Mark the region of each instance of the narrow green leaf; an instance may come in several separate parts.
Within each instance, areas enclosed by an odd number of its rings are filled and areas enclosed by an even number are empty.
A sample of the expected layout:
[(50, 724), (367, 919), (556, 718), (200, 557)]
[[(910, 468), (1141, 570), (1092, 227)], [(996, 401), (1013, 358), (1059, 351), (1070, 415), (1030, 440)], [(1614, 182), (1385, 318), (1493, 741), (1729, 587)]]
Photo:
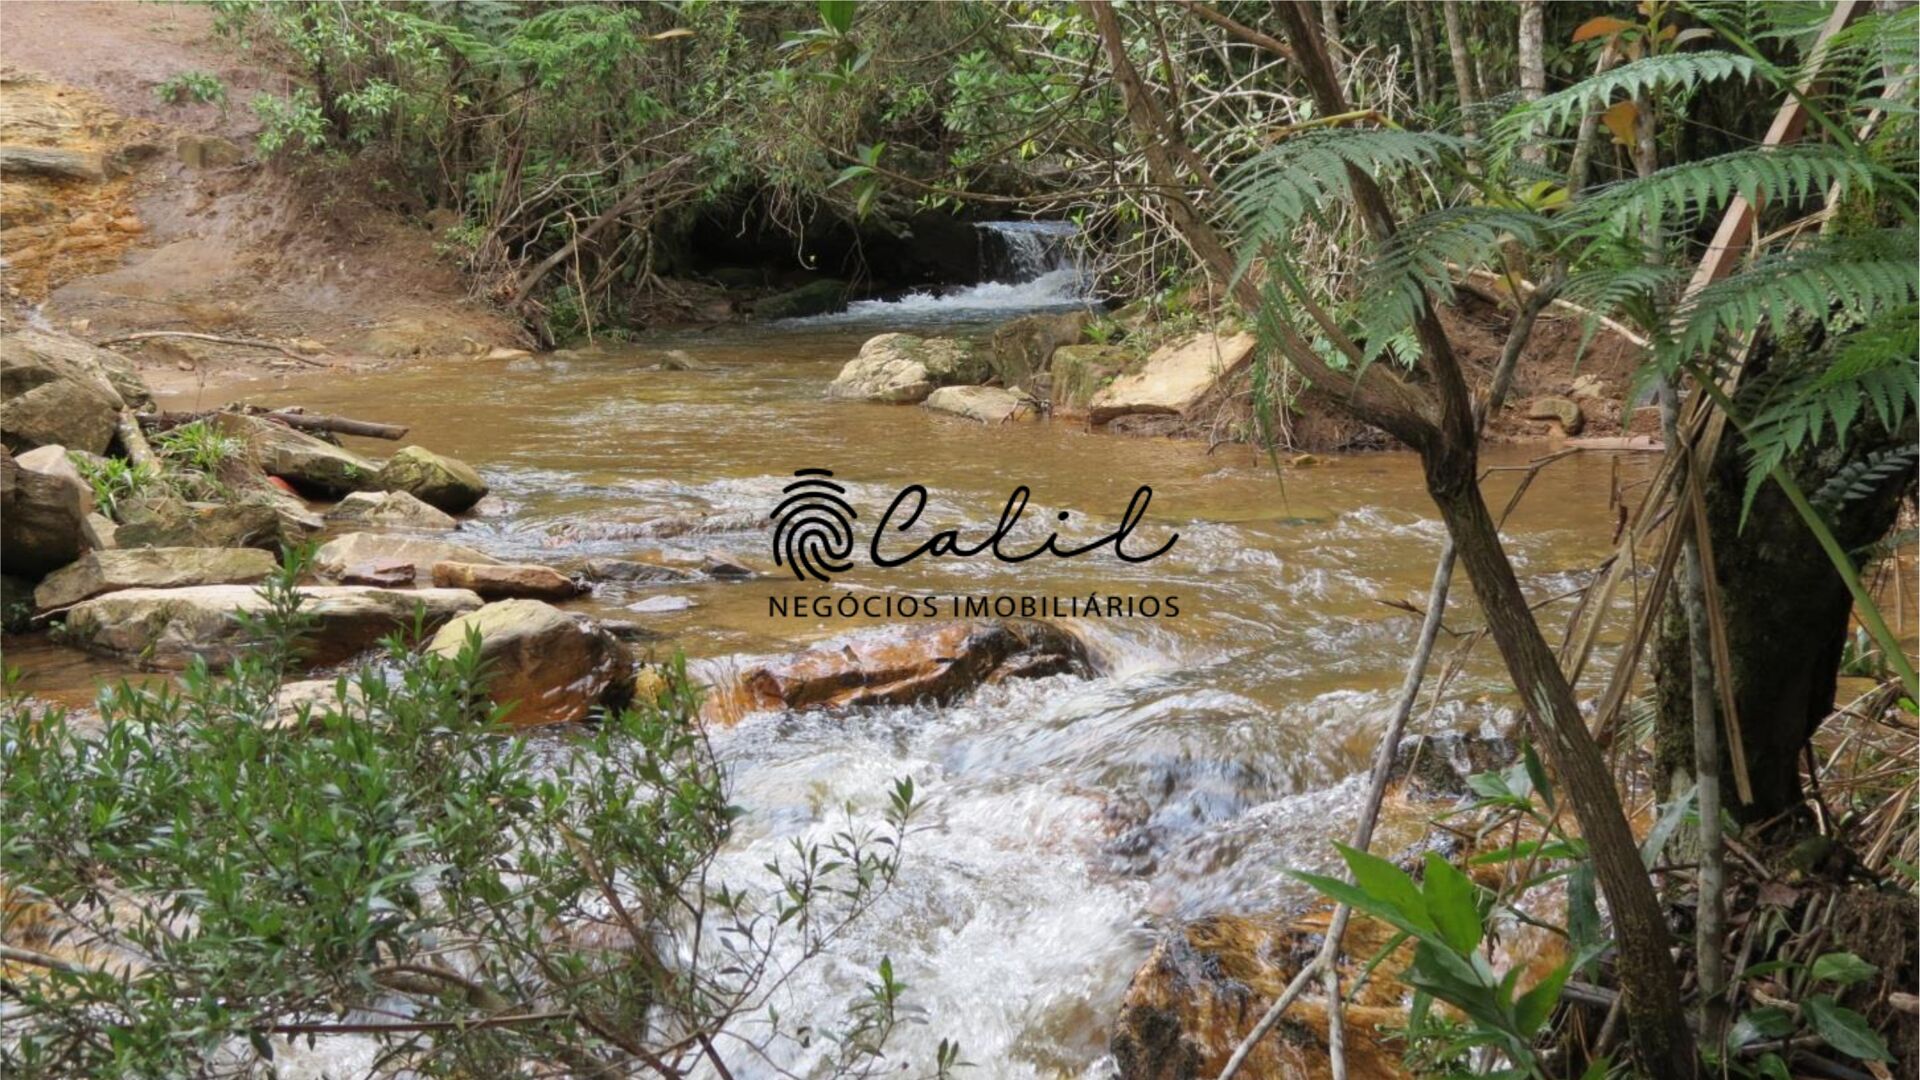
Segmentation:
[(1482, 939), (1483, 929), (1477, 903), (1477, 888), (1469, 878), (1438, 853), (1428, 852), (1425, 857), (1424, 897), (1428, 914), (1445, 942), (1461, 953), (1470, 953), (1478, 947)]

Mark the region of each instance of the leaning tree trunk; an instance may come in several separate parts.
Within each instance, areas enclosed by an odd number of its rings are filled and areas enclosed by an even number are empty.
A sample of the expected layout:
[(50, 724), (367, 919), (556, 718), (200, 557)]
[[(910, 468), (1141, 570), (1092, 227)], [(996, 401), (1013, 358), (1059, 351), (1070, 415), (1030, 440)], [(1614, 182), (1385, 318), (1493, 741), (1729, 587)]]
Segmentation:
[[(1854, 604), (1840, 576), (1776, 484), (1762, 486), (1742, 526), (1741, 504), (1747, 483), (1748, 457), (1738, 438), (1725, 439), (1704, 480), (1712, 549), (1732, 667), (1732, 688), (1753, 796), (1751, 804), (1729, 798), (1727, 809), (1740, 821), (1761, 823), (1802, 803), (1801, 760), (1812, 734), (1834, 707), (1839, 666)], [(1665, 790), (1695, 774), (1691, 720), (1691, 669), (1686, 622), (1669, 601), (1655, 646), (1656, 752)], [(1914, 480), (1911, 469), (1866, 496), (1827, 510), (1836, 539), (1849, 551), (1859, 552), (1887, 535)], [(1840, 468), (1878, 452), (1913, 445), (1917, 433), (1911, 420), (1900, 431), (1856, 430), (1844, 453), (1830, 449), (1797, 455), (1788, 466), (1804, 490), (1815, 491)], [(1723, 739), (1718, 767), (1724, 791), (1733, 791), (1731, 762)]]

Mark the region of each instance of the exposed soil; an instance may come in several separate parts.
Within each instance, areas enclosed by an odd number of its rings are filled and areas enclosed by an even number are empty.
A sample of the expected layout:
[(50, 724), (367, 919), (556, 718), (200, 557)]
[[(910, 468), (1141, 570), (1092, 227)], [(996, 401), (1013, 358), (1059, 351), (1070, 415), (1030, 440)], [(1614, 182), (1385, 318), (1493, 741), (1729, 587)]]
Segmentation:
[[(360, 366), (413, 356), (467, 354), (521, 341), (518, 325), (486, 305), (467, 301), (457, 266), (440, 252), (421, 208), (374, 203), (365, 185), (267, 167), (253, 148), (259, 125), (249, 104), (257, 94), (283, 89), (288, 79), (271, 59), (246, 52), (216, 35), (210, 9), (178, 4), (16, 2), (0, 8), (0, 142), (92, 155), (102, 164), (99, 177), (46, 177), (8, 169), (4, 191), (5, 288), (11, 317), (39, 318), (97, 341), (140, 330), (176, 330), (287, 343), (319, 360), (304, 364), (269, 351), (176, 341), (130, 349), (158, 390), (309, 373), (330, 365)], [(211, 72), (226, 87), (227, 103), (163, 103), (156, 91), (166, 80), (186, 72)]]

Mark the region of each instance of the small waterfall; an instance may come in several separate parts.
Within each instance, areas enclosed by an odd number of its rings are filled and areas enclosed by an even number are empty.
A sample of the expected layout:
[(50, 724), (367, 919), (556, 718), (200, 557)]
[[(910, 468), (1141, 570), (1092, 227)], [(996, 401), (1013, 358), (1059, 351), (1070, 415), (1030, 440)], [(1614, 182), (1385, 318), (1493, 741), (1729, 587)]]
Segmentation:
[(1017, 284), (1036, 280), (1049, 273), (1076, 269), (1070, 243), (1077, 230), (1071, 223), (1054, 221), (998, 221), (979, 223), (982, 242), (981, 275), (985, 281)]
[(882, 322), (905, 325), (977, 320), (1027, 312), (1081, 307), (1090, 303), (1090, 277), (1076, 261), (1073, 240), (1078, 231), (1071, 223), (1055, 221), (997, 221), (978, 223), (980, 264), (983, 280), (978, 284), (943, 292), (915, 291), (891, 300), (855, 301), (844, 313), (808, 318), (804, 322)]

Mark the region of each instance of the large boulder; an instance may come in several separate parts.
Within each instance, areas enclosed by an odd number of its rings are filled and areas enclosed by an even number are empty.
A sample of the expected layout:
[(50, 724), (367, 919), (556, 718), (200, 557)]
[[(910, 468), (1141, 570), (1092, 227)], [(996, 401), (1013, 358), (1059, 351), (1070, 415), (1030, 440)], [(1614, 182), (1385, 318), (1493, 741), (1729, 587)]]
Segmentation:
[(1028, 399), (1012, 391), (996, 387), (976, 386), (952, 386), (936, 389), (925, 401), (926, 408), (959, 416), (985, 424), (995, 425), (1015, 420), (1030, 419), (1036, 415)]
[(573, 722), (587, 718), (596, 707), (620, 708), (632, 699), (636, 667), (630, 653), (611, 633), (585, 619), (573, 617), (537, 599), (511, 599), (489, 604), (444, 625), (429, 643), (428, 650), (447, 657), (459, 654), (470, 634), (478, 633), (482, 658), (487, 663), (489, 697), (498, 704), (511, 706), (507, 719), (513, 724), (530, 725)]
[(879, 335), (865, 342), (857, 356), (846, 364), (826, 392), (832, 398), (906, 404), (922, 402), (936, 387), (984, 382), (991, 372), (985, 355), (970, 342), (949, 338), (924, 338), (902, 332)]
[(1257, 339), (1250, 332), (1223, 336), (1211, 333), (1202, 333), (1156, 350), (1138, 371), (1115, 378), (1106, 388), (1095, 394), (1088, 405), (1092, 421), (1100, 425), (1120, 416), (1135, 414), (1172, 414), (1187, 418), (1195, 407), (1215, 394), (1222, 384), (1250, 362)]
[[(109, 593), (84, 601), (66, 611), (68, 640), (91, 651), (161, 669), (184, 669), (196, 655), (216, 667), (228, 664), (258, 642), (236, 614), (260, 615), (269, 605), (258, 589), (243, 585), (210, 585), (179, 588), (138, 588)], [(305, 641), (301, 659), (310, 665), (340, 661), (371, 647), (390, 634), (411, 629), (420, 615), (430, 628), (481, 606), (482, 600), (470, 591), (445, 589), (398, 590), (347, 586), (302, 587), (303, 613), (315, 620), (313, 632)]]
[(358, 492), (347, 495), (325, 513), (327, 523), (349, 524), (371, 529), (425, 532), (446, 532), (458, 529), (458, 523), (452, 516), (425, 503), (416, 497), (403, 491)]
[(759, 319), (768, 320), (803, 317), (845, 310), (847, 286), (845, 282), (832, 279), (822, 279), (791, 290), (761, 299), (753, 305), (753, 315)]
[(185, 502), (174, 498), (151, 498), (120, 503), (121, 525), (115, 530), (114, 541), (117, 548), (203, 548), (250, 547), (272, 552), (304, 542), (310, 522), (295, 517), (287, 507), (272, 499), (252, 498), (226, 503)]
[(133, 588), (165, 588), (200, 585), (257, 583), (273, 573), (278, 565), (273, 555), (253, 548), (139, 548), (87, 552), (73, 563), (49, 575), (34, 592), (35, 605), (43, 611), (67, 606), (104, 593)]
[(418, 446), (409, 446), (395, 453), (380, 471), (371, 486), (383, 490), (405, 492), (448, 514), (459, 514), (469, 509), (489, 492), (488, 486), (475, 470), (458, 460), (434, 453)]
[(27, 455), (29, 461), (48, 465), (41, 469), (16, 459), (0, 446), (0, 558), (8, 575), (20, 578), (38, 578), (77, 559), (84, 550), (86, 521), (91, 504), (91, 490), (81, 481), (60, 447), (52, 446)]
[(107, 364), (94, 354), (110, 355), (72, 337), (28, 328), (0, 335), (0, 440), (15, 453), (53, 444), (97, 454), (105, 452), (114, 436), (119, 413), (126, 403), (107, 375)]
[(1035, 377), (1047, 371), (1052, 357), (1059, 346), (1077, 344), (1091, 316), (1089, 312), (1083, 310), (1064, 313), (1027, 315), (1002, 325), (994, 331), (991, 341), (991, 365), (993, 374), (1004, 387), (1033, 389)]
[(432, 567), (432, 581), (435, 586), (469, 589), (487, 599), (526, 598), (549, 600), (567, 599), (578, 595), (585, 590), (580, 582), (550, 567), (528, 564), (487, 564), (460, 562), (440, 562)]
[(1086, 344), (1061, 346), (1055, 350), (1051, 359), (1048, 383), (1052, 410), (1055, 416), (1085, 416), (1094, 397), (1124, 372), (1134, 355), (1126, 349), (1109, 345)]
[(500, 561), (476, 549), (442, 540), (405, 534), (354, 532), (331, 539), (316, 551), (313, 568), (323, 576), (338, 579), (357, 569), (395, 563), (412, 564), (414, 581), (432, 581), (434, 565), (444, 562), (492, 565)]
[(922, 702), (949, 703), (985, 683), (1063, 673), (1088, 674), (1094, 665), (1083, 642), (1073, 634), (1048, 622), (1020, 621), (957, 621), (882, 627), (857, 632), (748, 668), (729, 684), (718, 686), (708, 700), (710, 715), (723, 719), (765, 709), (813, 709)]
[(216, 430), (245, 442), (262, 471), (287, 482), (300, 491), (326, 498), (369, 488), (381, 466), (343, 448), (268, 419), (236, 413), (218, 413), (207, 422)]

